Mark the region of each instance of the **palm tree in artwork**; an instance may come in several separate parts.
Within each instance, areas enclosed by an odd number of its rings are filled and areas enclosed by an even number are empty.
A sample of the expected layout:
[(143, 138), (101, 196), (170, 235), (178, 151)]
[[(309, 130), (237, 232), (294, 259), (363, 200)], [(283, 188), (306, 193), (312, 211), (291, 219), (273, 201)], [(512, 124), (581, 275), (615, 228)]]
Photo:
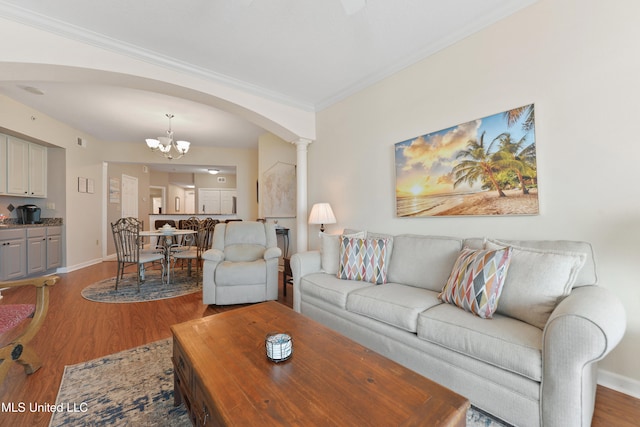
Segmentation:
[(469, 140), (466, 149), (459, 152), (456, 157), (462, 160), (454, 166), (452, 171), (455, 177), (454, 188), (465, 182), (472, 184), (480, 179), (488, 179), (497, 190), (500, 197), (505, 197), (506, 195), (502, 190), (499, 185), (494, 174), (499, 168), (490, 152), (493, 145), (496, 140), (495, 138), (486, 148), (484, 142), (485, 132), (483, 132), (479, 140)]
[(500, 142), (499, 150), (494, 154), (493, 159), (497, 166), (503, 169), (508, 169), (513, 171), (517, 176), (521, 186), (523, 194), (530, 194), (525, 184), (524, 176), (531, 176), (535, 175), (536, 169), (536, 152), (534, 143), (526, 145), (526, 136), (524, 136), (518, 141), (513, 141), (510, 134), (505, 132), (501, 134), (495, 139)]
[(533, 129), (535, 124), (535, 119), (534, 104), (530, 104), (528, 105), (512, 109), (504, 112), (504, 115), (507, 121), (509, 127), (513, 126), (522, 116), (526, 116), (522, 126), (523, 131), (527, 132)]

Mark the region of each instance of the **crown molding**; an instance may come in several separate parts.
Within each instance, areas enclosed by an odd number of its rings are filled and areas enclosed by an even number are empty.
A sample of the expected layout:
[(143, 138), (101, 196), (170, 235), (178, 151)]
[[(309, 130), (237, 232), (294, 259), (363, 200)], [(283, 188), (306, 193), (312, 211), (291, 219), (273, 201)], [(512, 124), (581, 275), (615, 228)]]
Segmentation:
[(317, 102), (314, 109), (317, 112), (329, 107), (334, 104), (343, 100), (354, 94), (387, 78), (429, 57), (446, 48), (451, 46), (476, 33), (496, 23), (501, 20), (526, 8), (537, 2), (539, 0), (529, 0), (525, 5), (515, 9), (506, 2), (501, 8), (495, 9), (492, 13), (485, 15), (468, 25), (461, 27), (456, 31), (448, 34), (444, 37), (403, 58), (399, 61), (387, 67), (380, 69), (355, 83), (344, 88), (333, 95)]
[(0, 16), (12, 21), (16, 22), (69, 39), (107, 50), (168, 69), (195, 76), (256, 95), (280, 103), (306, 111), (316, 111), (313, 104), (295, 99), (250, 83), (245, 82), (223, 74), (213, 72), (207, 69), (128, 43), (52, 18), (0, 0)]
[[(514, 9), (506, 1), (503, 6), (448, 35), (387, 67), (383, 68), (323, 99), (317, 101), (297, 99), (256, 85), (185, 62), (118, 40), (103, 35), (29, 10), (0, 0), (0, 16), (45, 31), (70, 39), (101, 48), (158, 66), (198, 77), (230, 87), (292, 107), (309, 112), (317, 112), (329, 107), (370, 86), (456, 43), (512, 14), (525, 9), (539, 0), (528, 0), (525, 5)], [(360, 0), (352, 3), (364, 3)], [(242, 0), (250, 3), (253, 0)]]

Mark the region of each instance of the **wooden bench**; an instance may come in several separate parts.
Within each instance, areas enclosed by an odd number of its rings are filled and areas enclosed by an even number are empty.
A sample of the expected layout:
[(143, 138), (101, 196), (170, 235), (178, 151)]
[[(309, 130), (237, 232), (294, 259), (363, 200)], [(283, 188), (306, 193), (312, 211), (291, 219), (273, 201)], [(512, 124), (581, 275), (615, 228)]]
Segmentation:
[(0, 289), (28, 286), (34, 286), (36, 290), (36, 301), (35, 306), (30, 307), (24, 304), (14, 305), (0, 304), (0, 318), (6, 319), (0, 329), (5, 329), (2, 335), (9, 333), (33, 313), (33, 317), (18, 335), (17, 337), (10, 339), (8, 344), (4, 344), (0, 349), (0, 384), (3, 382), (14, 361), (23, 365), (26, 373), (31, 374), (40, 368), (42, 364), (41, 360), (28, 344), (37, 333), (42, 325), (48, 311), (49, 293), (48, 287), (53, 285), (59, 280), (59, 276), (44, 276), (8, 282), (0, 282)]

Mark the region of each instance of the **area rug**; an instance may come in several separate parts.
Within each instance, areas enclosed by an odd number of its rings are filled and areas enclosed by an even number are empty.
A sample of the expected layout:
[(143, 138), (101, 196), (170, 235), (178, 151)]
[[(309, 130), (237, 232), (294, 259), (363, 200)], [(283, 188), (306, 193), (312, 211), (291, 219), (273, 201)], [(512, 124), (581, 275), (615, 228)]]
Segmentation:
[[(173, 396), (172, 339), (166, 339), (87, 362), (65, 367), (58, 395), (55, 404), (64, 410), (54, 413), (50, 422), (50, 427), (65, 426), (104, 425), (129, 426), (191, 426), (184, 405), (173, 407)], [(474, 407), (467, 412), (467, 427), (503, 427), (508, 425), (490, 417)]]
[(109, 303), (128, 303), (158, 300), (172, 298), (197, 292), (202, 289), (202, 281), (201, 272), (198, 276), (194, 270), (190, 277), (187, 273), (187, 269), (176, 268), (172, 273), (171, 284), (162, 283), (160, 270), (147, 270), (144, 283), (142, 283), (138, 293), (136, 273), (127, 273), (118, 285), (118, 290), (115, 290), (115, 277), (96, 282), (83, 289), (81, 293), (84, 298), (91, 301)]
[(87, 362), (65, 367), (55, 406), (63, 410), (54, 412), (49, 426), (99, 426), (103, 425), (130, 426), (191, 426), (184, 405), (173, 407), (173, 370), (171, 361), (172, 349), (172, 339), (166, 339), (145, 345)]

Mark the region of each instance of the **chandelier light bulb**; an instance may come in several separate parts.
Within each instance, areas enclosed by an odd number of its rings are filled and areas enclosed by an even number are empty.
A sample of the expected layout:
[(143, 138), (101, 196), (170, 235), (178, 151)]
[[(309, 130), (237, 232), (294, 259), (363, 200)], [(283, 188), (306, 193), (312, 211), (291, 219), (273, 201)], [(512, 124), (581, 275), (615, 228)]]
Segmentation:
[[(169, 128), (166, 132), (166, 136), (155, 138), (150, 138), (146, 139), (147, 146), (153, 151), (158, 153), (169, 160), (178, 159), (185, 155), (189, 150), (190, 146), (190, 142), (182, 140), (176, 142), (173, 137), (173, 132), (171, 128), (171, 119), (175, 116), (167, 112), (166, 116), (169, 120)], [(176, 151), (177, 155), (172, 154), (172, 149)]]
[(187, 153), (190, 147), (190, 142), (180, 140), (182, 141), (177, 141), (176, 144), (178, 151), (184, 154)]

